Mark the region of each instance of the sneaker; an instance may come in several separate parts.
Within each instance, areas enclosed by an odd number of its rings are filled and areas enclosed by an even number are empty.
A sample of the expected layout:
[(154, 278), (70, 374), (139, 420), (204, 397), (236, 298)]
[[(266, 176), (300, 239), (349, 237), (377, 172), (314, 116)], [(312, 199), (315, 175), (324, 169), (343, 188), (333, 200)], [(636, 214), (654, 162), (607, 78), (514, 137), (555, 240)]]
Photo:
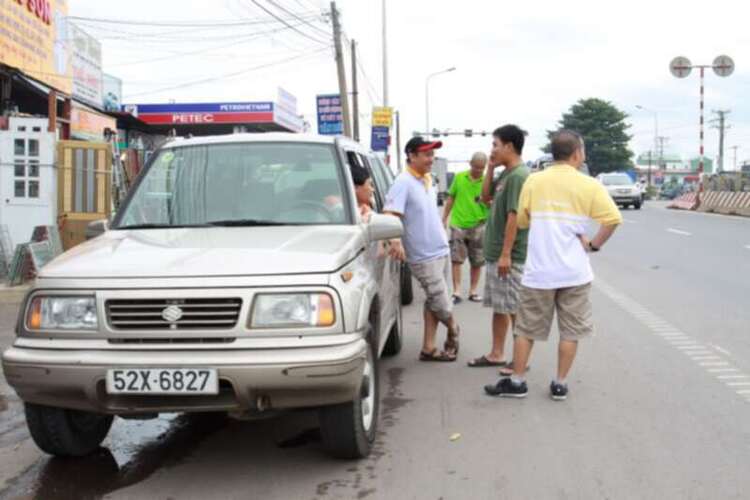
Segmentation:
[(487, 385), (483, 388), (487, 394), (493, 396), (523, 398), (528, 394), (528, 388), (525, 381), (518, 385), (513, 384), (510, 378), (502, 378), (500, 381), (493, 385)]
[(568, 392), (568, 389), (567, 385), (558, 383), (553, 381), (550, 386), (550, 391), (552, 399), (559, 401), (566, 400)]

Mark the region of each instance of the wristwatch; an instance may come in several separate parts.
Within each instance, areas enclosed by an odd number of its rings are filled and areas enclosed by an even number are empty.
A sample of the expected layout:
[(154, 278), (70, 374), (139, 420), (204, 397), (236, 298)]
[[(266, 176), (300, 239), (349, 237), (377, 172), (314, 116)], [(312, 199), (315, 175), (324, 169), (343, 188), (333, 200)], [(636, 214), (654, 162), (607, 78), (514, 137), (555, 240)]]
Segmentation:
[(590, 241), (589, 240), (588, 247), (591, 252), (597, 252), (601, 249), (598, 247), (594, 246), (592, 242)]

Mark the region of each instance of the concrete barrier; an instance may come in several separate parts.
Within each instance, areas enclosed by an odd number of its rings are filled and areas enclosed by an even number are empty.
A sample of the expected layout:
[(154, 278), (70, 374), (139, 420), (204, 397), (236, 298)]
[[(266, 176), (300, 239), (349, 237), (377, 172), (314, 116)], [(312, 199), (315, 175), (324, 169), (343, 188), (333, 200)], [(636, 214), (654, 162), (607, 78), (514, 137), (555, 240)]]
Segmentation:
[(698, 205), (697, 193), (693, 192), (689, 193), (686, 193), (674, 199), (667, 207), (673, 209), (692, 210), (696, 210)]
[(721, 214), (750, 216), (750, 192), (712, 191), (707, 191), (704, 194), (699, 210), (703, 212), (719, 213)]

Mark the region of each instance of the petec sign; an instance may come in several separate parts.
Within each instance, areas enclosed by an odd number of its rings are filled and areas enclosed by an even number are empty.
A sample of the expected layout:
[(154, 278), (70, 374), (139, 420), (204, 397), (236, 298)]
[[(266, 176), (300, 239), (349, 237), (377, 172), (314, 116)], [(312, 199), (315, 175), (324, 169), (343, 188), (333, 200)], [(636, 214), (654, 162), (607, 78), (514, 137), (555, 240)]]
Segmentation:
[(183, 104), (148, 104), (128, 105), (124, 107), (144, 122), (154, 125), (160, 125), (213, 124), (217, 123), (232, 124), (261, 123), (272, 122), (274, 118), (274, 108), (273, 103), (267, 102), (257, 103), (205, 103)]
[(25, 4), (29, 12), (35, 15), (39, 19), (47, 25), (51, 25), (52, 21), (52, 8), (50, 2), (47, 0), (16, 0), (17, 4), (21, 5)]

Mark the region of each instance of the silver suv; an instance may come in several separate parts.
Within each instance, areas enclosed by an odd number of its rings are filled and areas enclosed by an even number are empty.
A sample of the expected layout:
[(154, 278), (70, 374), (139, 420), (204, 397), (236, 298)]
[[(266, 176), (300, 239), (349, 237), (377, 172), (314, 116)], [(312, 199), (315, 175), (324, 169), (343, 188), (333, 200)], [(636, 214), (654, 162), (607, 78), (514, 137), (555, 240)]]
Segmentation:
[(114, 416), (144, 418), (163, 412), (224, 412), (246, 419), (268, 411), (305, 407), (318, 407), (325, 446), (335, 457), (366, 457), (375, 438), (379, 406), (378, 359), (383, 354), (396, 354), (401, 350), (402, 329), (400, 293), (401, 264), (387, 257), (387, 240), (402, 235), (402, 225), (396, 217), (374, 213), (366, 224), (359, 219), (349, 165), (356, 162), (370, 170), (377, 189), (374, 203), (377, 212), (394, 177), (381, 161), (356, 143), (343, 139), (285, 134), (239, 135), (176, 140), (162, 148), (153, 158), (105, 233), (65, 253), (43, 269), (20, 310), (15, 343), (1, 357), (6, 378), (25, 403), (27, 425), (35, 442), (45, 452), (60, 456), (82, 456), (96, 449), (108, 433)]

